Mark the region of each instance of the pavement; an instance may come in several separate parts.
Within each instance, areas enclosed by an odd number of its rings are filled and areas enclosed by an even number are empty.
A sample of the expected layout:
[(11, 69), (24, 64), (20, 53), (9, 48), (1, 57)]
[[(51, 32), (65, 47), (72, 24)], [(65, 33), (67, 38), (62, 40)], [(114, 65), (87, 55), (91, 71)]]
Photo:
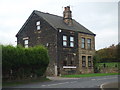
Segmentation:
[(120, 90), (120, 82), (114, 82), (110, 83), (105, 83), (101, 85), (101, 89), (103, 90), (107, 90), (109, 88), (113, 89), (116, 90), (114, 89)]
[(51, 77), (47, 76), (48, 79), (53, 80), (70, 80), (81, 79), (79, 78), (68, 78), (64, 77), (66, 78), (57, 76), (54, 77)]

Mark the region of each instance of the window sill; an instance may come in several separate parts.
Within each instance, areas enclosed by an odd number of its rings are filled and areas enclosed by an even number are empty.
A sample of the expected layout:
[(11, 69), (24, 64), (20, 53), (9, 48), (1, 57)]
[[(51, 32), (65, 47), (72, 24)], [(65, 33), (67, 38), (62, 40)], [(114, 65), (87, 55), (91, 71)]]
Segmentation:
[(64, 46), (62, 47), (65, 48), (74, 48), (76, 47)]
[(75, 66), (63, 66), (64, 70), (66, 68), (78, 68)]

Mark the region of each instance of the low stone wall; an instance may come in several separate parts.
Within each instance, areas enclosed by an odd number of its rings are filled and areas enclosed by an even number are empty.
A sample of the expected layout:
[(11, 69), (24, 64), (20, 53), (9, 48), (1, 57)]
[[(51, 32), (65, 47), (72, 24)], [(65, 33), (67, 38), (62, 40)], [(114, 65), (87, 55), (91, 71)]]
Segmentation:
[(111, 68), (105, 67), (107, 68), (102, 68), (100, 69), (100, 73), (118, 73), (119, 72), (118, 68)]
[(80, 70), (81, 74), (94, 73), (94, 72), (93, 68), (88, 68), (90, 69), (86, 68), (82, 68), (81, 72)]

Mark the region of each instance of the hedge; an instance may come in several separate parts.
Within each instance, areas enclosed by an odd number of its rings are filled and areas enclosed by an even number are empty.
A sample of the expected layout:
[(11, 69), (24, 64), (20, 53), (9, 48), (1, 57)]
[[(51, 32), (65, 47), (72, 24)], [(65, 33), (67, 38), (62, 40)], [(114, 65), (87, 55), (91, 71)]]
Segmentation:
[(37, 46), (29, 48), (24, 48), (20, 46), (14, 47), (10, 45), (4, 46), (2, 44), (2, 72), (3, 80), (14, 80), (23, 79), (32, 78), (39, 77), (43, 76), (49, 63), (49, 58), (47, 50), (44, 46)]

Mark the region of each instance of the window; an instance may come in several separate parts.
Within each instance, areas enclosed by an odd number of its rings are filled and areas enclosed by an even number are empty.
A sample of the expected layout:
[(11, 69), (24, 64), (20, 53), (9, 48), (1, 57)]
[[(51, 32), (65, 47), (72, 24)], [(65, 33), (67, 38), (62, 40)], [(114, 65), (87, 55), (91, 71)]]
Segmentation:
[(63, 66), (67, 66), (67, 62), (68, 58), (69, 57), (65, 56), (64, 55)]
[(67, 61), (65, 59), (63, 62), (63, 66), (67, 66)]
[(86, 57), (84, 56), (82, 56), (82, 67), (86, 67)]
[(37, 30), (40, 30), (40, 21), (38, 21), (36, 22)]
[(24, 40), (24, 47), (27, 48), (28, 48), (28, 39)]
[(67, 46), (67, 36), (63, 35), (63, 46)]
[(49, 43), (46, 43), (47, 48), (49, 45)]
[(74, 66), (74, 57), (72, 57), (70, 62), (71, 66)]
[(74, 47), (74, 37), (70, 36), (70, 47)]
[(87, 48), (90, 49), (91, 49), (91, 39), (87, 39)]
[(91, 56), (88, 56), (88, 67), (91, 67), (92, 65), (91, 60)]
[(85, 38), (82, 38), (82, 43), (81, 48), (85, 48)]

